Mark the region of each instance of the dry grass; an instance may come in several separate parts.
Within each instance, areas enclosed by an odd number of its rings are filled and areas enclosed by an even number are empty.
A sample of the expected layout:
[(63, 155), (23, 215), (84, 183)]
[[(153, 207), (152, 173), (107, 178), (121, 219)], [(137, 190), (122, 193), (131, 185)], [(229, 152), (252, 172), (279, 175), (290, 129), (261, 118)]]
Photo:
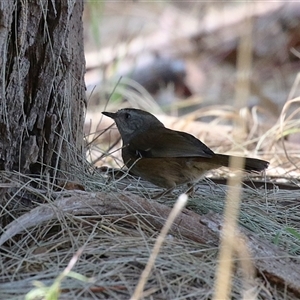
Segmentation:
[[(266, 121), (268, 113), (255, 106), (252, 110), (241, 110), (239, 114), (235, 109), (218, 107), (208, 108), (196, 111), (191, 115), (187, 116), (187, 123), (202, 116), (219, 116), (207, 127), (211, 129), (211, 125), (238, 122), (241, 117), (250, 130), (246, 133), (245, 140), (241, 140), (237, 143), (233, 143), (234, 139), (233, 132), (226, 139), (230, 141), (216, 150), (223, 153), (229, 149), (233, 153), (253, 155), (258, 154), (262, 157), (271, 161), (271, 165), (267, 173), (267, 177), (261, 177), (262, 180), (272, 180), (274, 184), (273, 189), (243, 187), (242, 192), (239, 225), (248, 229), (258, 237), (273, 243), (286, 251), (286, 257), (296, 258), (300, 250), (300, 235), (299, 216), (297, 208), (298, 191), (289, 191), (277, 189), (276, 182), (291, 182), (298, 185), (299, 168), (294, 162), (298, 162), (299, 154), (298, 147), (281, 138), (298, 131), (294, 129), (300, 127), (297, 109), (290, 114), (286, 113), (290, 105), (298, 101), (297, 97), (287, 102), (277, 122), (272, 125)], [(251, 260), (251, 254), (247, 253), (247, 247), (242, 244), (234, 250), (233, 265), (240, 261), (239, 268), (233, 272), (231, 296), (235, 299), (272, 299), (293, 299), (294, 295), (275, 286), (261, 278), (257, 278), (252, 273), (252, 280), (247, 279), (240, 274), (250, 274), (249, 268), (253, 268)], [(201, 183), (194, 197), (189, 199), (188, 208), (201, 214), (212, 212), (224, 213), (224, 201), (228, 193), (226, 186), (216, 186), (208, 180)], [(210, 278), (209, 289), (204, 289), (197, 286), (195, 294), (182, 292), (181, 284), (177, 288), (178, 295), (174, 296), (168, 288), (166, 294), (160, 294), (162, 287), (160, 282), (152, 282), (152, 289), (146, 291), (155, 298), (180, 299), (209, 299), (213, 297), (216, 267), (218, 263), (218, 257), (214, 249), (210, 249), (214, 254), (213, 258), (209, 256), (208, 261), (197, 255), (198, 268), (203, 269), (208, 267), (212, 270), (205, 277)], [(133, 179), (126, 181), (118, 179), (112, 182), (115, 189), (128, 191), (147, 197), (157, 192), (156, 188), (144, 182)], [(178, 190), (173, 197), (167, 196), (161, 201), (167, 205), (173, 205), (174, 199), (179, 194)], [(209, 134), (204, 137), (208, 140), (213, 139), (215, 144), (223, 144), (214, 137), (210, 138)], [(181, 267), (177, 263), (172, 266), (172, 271), (179, 272)], [(114, 151), (112, 160), (120, 161), (119, 153)], [(194, 133), (197, 137), (204, 132), (197, 133), (197, 126)], [(244, 258), (248, 256), (249, 264), (245, 263)], [(156, 262), (155, 266), (159, 265), (159, 269), (165, 267)], [(187, 290), (192, 291), (195, 287), (191, 285)], [(178, 129), (173, 121), (173, 128)], [(195, 277), (190, 273), (186, 273), (190, 276)], [(169, 244), (168, 239), (164, 243)], [(125, 102), (124, 106), (129, 106)], [(285, 170), (284, 175), (281, 170)]]
[[(22, 299), (26, 293), (28, 299), (128, 299), (132, 296), (158, 237), (158, 232), (143, 220), (143, 216), (137, 213), (131, 212), (136, 221), (131, 223), (122, 216), (98, 215), (95, 208), (95, 214), (57, 213), (56, 218), (23, 230), (1, 248), (0, 272), (0, 289), (4, 299)], [(218, 248), (198, 243), (181, 236), (169, 235), (164, 241), (145, 286), (144, 293), (146, 299), (209, 299), (213, 298), (216, 270), (218, 263)], [(275, 182), (273, 189), (244, 187), (242, 191), (239, 222), (239, 226), (247, 228), (257, 236), (278, 246), (286, 251), (286, 257), (296, 259), (300, 252), (300, 218), (298, 206), (299, 191), (284, 191), (277, 188)], [(255, 114), (257, 110), (253, 109), (251, 114), (248, 110), (246, 122), (255, 125), (256, 131), (250, 130), (248, 139), (242, 144), (231, 144), (232, 152), (253, 153), (262, 153), (267, 160), (272, 156), (269, 176), (277, 173), (277, 166), (285, 159), (289, 167), (294, 168), (295, 174), (299, 174), (298, 167), (291, 163), (297, 160), (300, 151), (290, 151), (290, 145), (278, 137), (281, 132), (287, 132), (300, 123), (296, 114), (289, 115), (283, 110), (280, 120), (260, 137), (258, 133), (265, 129), (266, 124)], [(2, 188), (13, 188), (6, 206), (1, 208), (0, 217), (9, 221), (16, 219), (36, 206), (47, 204), (51, 207), (57, 199), (62, 199), (73, 192), (60, 191), (52, 183), (24, 177), (20, 174), (2, 174), (4, 181)], [(102, 191), (117, 196), (129, 192), (148, 198), (158, 192), (157, 188), (148, 183), (129, 176), (122, 178), (114, 178), (108, 173), (96, 171), (92, 165), (86, 165), (86, 173), (81, 174), (80, 183), (90, 192)], [(263, 277), (257, 277), (249, 284), (245, 284), (245, 267), (238, 253), (234, 258), (234, 270), (231, 295), (233, 299), (249, 299), (250, 295), (256, 299), (294, 299), (294, 294), (271, 283)], [(189, 199), (187, 207), (200, 214), (215, 213), (223, 213), (228, 191), (226, 185), (215, 185), (209, 178), (200, 183), (193, 198)], [(232, 122), (241, 116), (234, 110), (220, 108), (209, 111), (206, 107), (204, 114), (219, 114), (224, 120)], [(166, 196), (160, 201), (166, 205), (173, 206), (175, 200), (182, 190), (178, 189), (171, 195)], [(91, 142), (90, 146), (93, 151), (98, 147), (98, 155), (106, 153), (102, 146)], [(109, 155), (111, 161), (117, 160), (117, 164), (122, 166), (119, 156)], [(23, 182), (35, 182), (39, 189)], [(287, 107), (298, 99), (287, 102)], [(228, 136), (228, 141), (234, 141), (233, 136)], [(252, 146), (256, 144), (261, 145), (256, 149)], [(228, 150), (230, 143), (223, 147)], [(195, 115), (201, 115), (200, 109)], [(294, 183), (299, 184), (294, 176)], [(239, 249), (243, 249), (242, 243)]]
[[(116, 216), (104, 215), (91, 214), (79, 215), (74, 214), (58, 214), (57, 218), (27, 229), (1, 248), (1, 279), (0, 288), (4, 299), (20, 299), (31, 290), (50, 294), (49, 287), (57, 291), (60, 299), (129, 299), (147, 263), (158, 234), (151, 226), (143, 221), (143, 217), (138, 214), (131, 215), (138, 220), (136, 225)], [(212, 299), (218, 249), (178, 236), (168, 236), (165, 240), (148, 279), (144, 291), (147, 299)], [(261, 237), (284, 248), (288, 256), (296, 258), (300, 251), (299, 218), (297, 199), (300, 195), (298, 191), (291, 192), (278, 190), (275, 185), (273, 190), (243, 188), (239, 224)], [(97, 173), (84, 175), (81, 179), (87, 190), (94, 191), (102, 190), (117, 196), (125, 191), (144, 196), (155, 193), (157, 189), (143, 181), (133, 179), (114, 180), (108, 184), (104, 175)], [(200, 185), (194, 197), (188, 200), (188, 208), (201, 214), (211, 212), (223, 213), (227, 190), (226, 186), (214, 184), (208, 180)], [(272, 285), (265, 286), (266, 281), (259, 277), (247, 292), (241, 270), (237, 268), (233, 277), (232, 299), (241, 299), (243, 293), (252, 292), (257, 295), (257, 299), (271, 299), (271, 293), (275, 299), (294, 299), (294, 295), (285, 290)], [(41, 202), (46, 202), (53, 205), (56, 199), (63, 197), (72, 192), (53, 192), (54, 186), (47, 192), (47, 183), (40, 183), (42, 189), (35, 189), (19, 184), (11, 183), (17, 192), (35, 199), (34, 206)], [(19, 200), (12, 197), (6, 208), (1, 208), (1, 216), (15, 218), (20, 215)], [(171, 207), (180, 191), (176, 190), (174, 195), (160, 200)], [(71, 274), (65, 271), (75, 254), (76, 261)], [(41, 287), (33, 290), (33, 284), (38, 287), (42, 284), (48, 288)], [(22, 213), (31, 209), (27, 206), (22, 209)], [(13, 211), (10, 207), (18, 205), (18, 209)], [(76, 254), (81, 248), (82, 254)]]

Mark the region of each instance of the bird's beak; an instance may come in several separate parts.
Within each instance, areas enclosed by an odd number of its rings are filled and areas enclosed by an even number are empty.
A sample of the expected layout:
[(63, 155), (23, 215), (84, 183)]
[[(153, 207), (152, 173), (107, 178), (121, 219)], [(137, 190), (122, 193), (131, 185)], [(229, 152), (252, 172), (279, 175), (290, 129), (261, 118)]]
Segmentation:
[(109, 117), (113, 119), (115, 119), (117, 114), (116, 113), (108, 112), (102, 112), (102, 114)]

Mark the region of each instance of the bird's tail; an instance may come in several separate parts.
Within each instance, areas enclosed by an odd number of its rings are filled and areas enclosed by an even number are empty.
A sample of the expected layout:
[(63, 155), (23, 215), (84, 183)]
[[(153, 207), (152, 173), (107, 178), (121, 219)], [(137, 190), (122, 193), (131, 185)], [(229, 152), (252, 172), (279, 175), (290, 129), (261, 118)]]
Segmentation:
[[(247, 171), (251, 171), (258, 172), (265, 170), (268, 167), (269, 163), (269, 162), (262, 160), (254, 158), (245, 158), (244, 167), (243, 169)], [(223, 154), (215, 154), (215, 156), (213, 157), (220, 165), (228, 167), (229, 165), (229, 161), (230, 157), (234, 157), (233, 158), (236, 156), (231, 156)], [(239, 158), (241, 157), (237, 157), (235, 158)]]

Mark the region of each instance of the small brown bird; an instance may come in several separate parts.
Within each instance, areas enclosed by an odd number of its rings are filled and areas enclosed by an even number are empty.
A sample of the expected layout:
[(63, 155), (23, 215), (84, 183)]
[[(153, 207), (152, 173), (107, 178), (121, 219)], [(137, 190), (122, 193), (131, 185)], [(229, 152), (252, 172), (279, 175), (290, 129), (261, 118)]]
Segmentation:
[[(190, 134), (166, 128), (155, 116), (143, 110), (128, 108), (119, 110), (115, 113), (109, 112), (101, 112), (105, 115), (111, 118), (115, 121), (123, 141), (122, 156), (124, 162), (132, 174), (140, 177), (156, 185), (170, 190), (181, 184), (197, 182), (203, 175), (206, 171), (224, 166), (228, 167), (230, 155), (218, 154), (215, 153), (202, 142)], [(267, 169), (269, 162), (252, 158), (245, 158), (245, 164), (244, 169), (247, 171), (254, 171), (258, 172)]]

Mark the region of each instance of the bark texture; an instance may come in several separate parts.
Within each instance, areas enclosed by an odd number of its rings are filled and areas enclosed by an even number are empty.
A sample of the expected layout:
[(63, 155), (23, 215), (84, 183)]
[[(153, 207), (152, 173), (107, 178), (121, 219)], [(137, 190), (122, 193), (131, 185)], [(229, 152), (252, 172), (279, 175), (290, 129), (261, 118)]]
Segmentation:
[(0, 8), (0, 66), (1, 70), (0, 83), (0, 169), (7, 171), (18, 171), (23, 173), (43, 175), (49, 174), (55, 178), (67, 178), (72, 172), (74, 166), (78, 166), (77, 162), (83, 157), (83, 130), (85, 95), (84, 75), (85, 69), (82, 20), (83, 0), (64, 1), (58, 0), (29, 0), (27, 1), (1, 1)]

